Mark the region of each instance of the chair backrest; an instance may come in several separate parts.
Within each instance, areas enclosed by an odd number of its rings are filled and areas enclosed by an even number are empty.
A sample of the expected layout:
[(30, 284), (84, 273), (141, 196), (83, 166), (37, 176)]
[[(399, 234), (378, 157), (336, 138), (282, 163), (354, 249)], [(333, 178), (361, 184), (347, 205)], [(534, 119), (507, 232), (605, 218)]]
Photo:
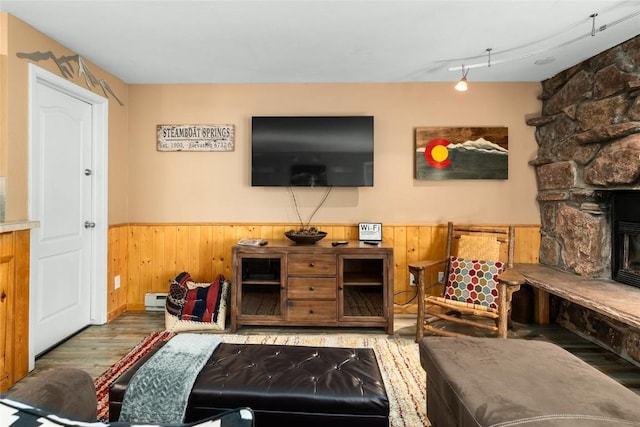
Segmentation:
[(447, 278), (443, 291), (444, 298), (457, 301), (484, 306), (496, 309), (498, 304), (496, 277), (506, 267), (513, 267), (515, 233), (513, 226), (497, 227), (466, 226), (457, 227), (449, 222), (448, 227), (447, 250)]
[(455, 226), (449, 221), (448, 226), (447, 249), (447, 257), (454, 256), (490, 261), (500, 261), (506, 264), (510, 269), (513, 265), (515, 236), (515, 230), (513, 226), (486, 227), (484, 226)]

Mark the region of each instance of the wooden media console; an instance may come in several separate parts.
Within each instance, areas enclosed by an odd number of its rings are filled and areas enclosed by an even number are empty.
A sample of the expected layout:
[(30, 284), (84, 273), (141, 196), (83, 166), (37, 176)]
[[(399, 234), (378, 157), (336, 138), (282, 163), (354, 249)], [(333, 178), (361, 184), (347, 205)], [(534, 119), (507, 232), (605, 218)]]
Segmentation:
[(232, 248), (233, 261), (233, 273), (231, 299), (231, 331), (235, 333), (240, 325), (348, 327), (384, 327), (388, 334), (393, 334), (393, 247), (380, 244), (374, 247), (358, 241), (349, 241), (346, 245), (332, 246), (330, 241), (322, 241), (306, 246), (283, 240), (277, 240), (260, 247), (236, 245)]

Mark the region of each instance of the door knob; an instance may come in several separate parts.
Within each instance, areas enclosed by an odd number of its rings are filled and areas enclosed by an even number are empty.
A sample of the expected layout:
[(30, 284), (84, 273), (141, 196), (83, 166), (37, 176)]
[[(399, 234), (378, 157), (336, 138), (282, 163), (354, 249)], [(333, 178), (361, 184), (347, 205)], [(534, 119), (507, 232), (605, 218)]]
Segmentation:
[(96, 224), (94, 222), (86, 221), (84, 222), (84, 226), (86, 229), (95, 228)]
[(84, 172), (85, 176), (91, 176), (92, 174), (92, 170), (90, 169), (85, 169)]

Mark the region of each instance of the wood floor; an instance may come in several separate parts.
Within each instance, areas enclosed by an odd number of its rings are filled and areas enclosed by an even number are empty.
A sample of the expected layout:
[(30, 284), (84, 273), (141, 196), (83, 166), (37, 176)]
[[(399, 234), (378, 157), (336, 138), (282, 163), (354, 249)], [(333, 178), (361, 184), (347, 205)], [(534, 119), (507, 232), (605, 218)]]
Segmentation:
[[(147, 335), (152, 331), (164, 330), (164, 314), (160, 312), (140, 312), (127, 312), (108, 324), (100, 326), (90, 326), (36, 359), (35, 369), (26, 377), (13, 386), (17, 389), (26, 384), (44, 370), (62, 366), (69, 366), (83, 369), (95, 378), (116, 362)], [(640, 395), (640, 368), (610, 352), (556, 325), (523, 325), (515, 324), (509, 334), (510, 339), (533, 339), (549, 341), (557, 344), (634, 391)], [(317, 332), (322, 333), (344, 332), (344, 329), (274, 328), (242, 327), (238, 333), (249, 334), (257, 332), (266, 333), (289, 334)], [(413, 337), (415, 333), (415, 317), (408, 315), (397, 315), (394, 320), (395, 328), (394, 335)], [(353, 329), (348, 331), (366, 334), (385, 334), (381, 328), (361, 329)]]

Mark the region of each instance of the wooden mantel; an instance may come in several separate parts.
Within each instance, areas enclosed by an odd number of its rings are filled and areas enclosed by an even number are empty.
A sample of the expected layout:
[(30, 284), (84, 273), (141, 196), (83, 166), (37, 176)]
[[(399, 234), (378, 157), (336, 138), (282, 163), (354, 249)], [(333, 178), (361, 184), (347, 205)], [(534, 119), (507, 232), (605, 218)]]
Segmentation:
[(550, 267), (538, 264), (517, 264), (513, 267), (524, 276), (528, 284), (544, 292), (539, 294), (536, 300), (536, 320), (540, 323), (548, 323), (548, 294), (553, 294), (579, 305), (638, 329), (640, 329), (640, 288), (605, 279), (588, 279)]

